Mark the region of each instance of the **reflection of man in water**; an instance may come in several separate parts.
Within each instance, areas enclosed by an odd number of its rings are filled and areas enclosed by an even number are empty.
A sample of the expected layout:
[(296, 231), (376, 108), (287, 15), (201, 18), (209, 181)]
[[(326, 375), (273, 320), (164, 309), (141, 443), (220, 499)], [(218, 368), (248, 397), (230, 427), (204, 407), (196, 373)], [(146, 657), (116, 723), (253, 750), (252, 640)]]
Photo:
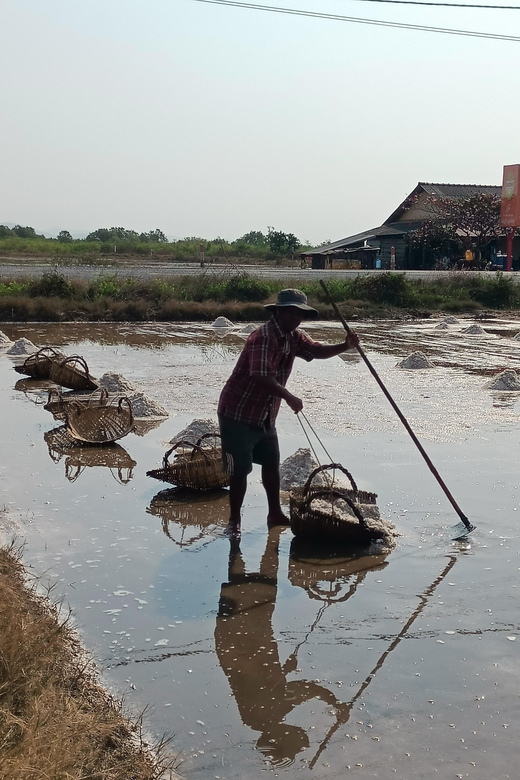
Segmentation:
[(273, 634), (272, 619), (277, 591), (278, 551), (280, 529), (272, 529), (269, 533), (259, 573), (246, 573), (238, 541), (232, 541), (229, 562), (229, 581), (222, 585), (215, 635), (216, 653), (232, 689), (243, 723), (260, 734), (256, 746), (278, 763), (293, 759), (303, 749), (310, 745), (305, 729), (284, 723), (284, 719), (297, 705), (316, 697), (331, 705), (343, 707), (329, 690), (315, 683), (301, 680), (287, 681), (286, 675), (297, 668), (296, 652), (292, 654), (283, 665), (280, 663), (277, 644)]

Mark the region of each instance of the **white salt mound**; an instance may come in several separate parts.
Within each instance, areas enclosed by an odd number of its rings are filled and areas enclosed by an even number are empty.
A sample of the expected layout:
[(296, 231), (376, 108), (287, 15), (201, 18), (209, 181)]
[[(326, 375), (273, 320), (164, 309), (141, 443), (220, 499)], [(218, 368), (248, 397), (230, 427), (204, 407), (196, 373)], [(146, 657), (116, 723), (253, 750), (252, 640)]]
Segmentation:
[(515, 370), (507, 369), (494, 377), (486, 386), (487, 388), (496, 390), (511, 391), (520, 391), (520, 378)]
[(141, 392), (135, 392), (126, 394), (131, 404), (134, 418), (162, 417), (169, 417), (168, 413), (160, 404)]
[(99, 386), (104, 388), (109, 392), (123, 392), (125, 393), (135, 391), (137, 390), (136, 386), (124, 377), (122, 374), (114, 372), (106, 372), (98, 381)]
[(4, 345), (11, 344), (12, 342), (6, 334), (1, 331), (0, 332), (0, 345)]
[(210, 419), (194, 419), (188, 426), (178, 433), (175, 437), (170, 440), (170, 444), (174, 444), (180, 441), (187, 441), (195, 445), (201, 437), (207, 434), (218, 435), (219, 433), (219, 427), (217, 423)]
[(253, 332), (257, 329), (257, 326), (252, 324), (247, 324), (238, 332), (241, 334), (249, 334)]
[(520, 332), (518, 333), (514, 336), (514, 340), (520, 340)]
[[(293, 487), (300, 487), (304, 485), (311, 472), (319, 465), (308, 448), (300, 448), (295, 453), (284, 460), (280, 467), (280, 486), (282, 490), (290, 491)], [(318, 474), (312, 484), (324, 484), (324, 480), (322, 474)]]
[(442, 322), (435, 326), (435, 329), (448, 329), (449, 327), (449, 326), (446, 322)]
[(434, 364), (428, 359), (424, 353), (420, 351), (413, 352), (409, 356), (398, 363), (397, 366), (402, 368), (409, 369), (416, 369), (433, 368)]
[(225, 328), (234, 327), (233, 323), (227, 318), (223, 316), (218, 316), (212, 324), (213, 327), (218, 328)]
[(28, 355), (38, 351), (38, 347), (29, 340), (25, 338), (21, 338), (14, 342), (12, 346), (7, 350), (6, 354), (11, 355)]
[(459, 320), (455, 317), (450, 315), (451, 316), (447, 316), (441, 321), (444, 323), (449, 325), (450, 324), (458, 324)]
[(471, 334), (485, 334), (486, 332), (481, 326), (477, 324), (474, 324), (466, 328), (461, 331), (462, 333)]

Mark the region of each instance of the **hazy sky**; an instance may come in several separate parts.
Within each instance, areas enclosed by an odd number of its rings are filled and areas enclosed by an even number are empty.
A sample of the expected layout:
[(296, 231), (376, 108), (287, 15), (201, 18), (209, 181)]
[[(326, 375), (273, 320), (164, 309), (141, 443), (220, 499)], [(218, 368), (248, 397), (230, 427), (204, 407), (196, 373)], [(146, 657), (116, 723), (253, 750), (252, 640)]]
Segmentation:
[[(0, 0), (0, 222), (22, 223), (43, 230), (92, 230), (98, 227), (122, 226), (140, 231), (158, 227), (168, 235), (235, 238), (250, 230), (266, 230), (269, 225), (315, 244), (335, 240), (382, 223), (419, 181), (501, 184), (503, 164), (520, 163), (520, 42), (490, 40), (299, 17), (185, 0)], [(281, 6), (335, 14), (520, 36), (520, 11), (428, 8), (353, 0), (284, 0)]]

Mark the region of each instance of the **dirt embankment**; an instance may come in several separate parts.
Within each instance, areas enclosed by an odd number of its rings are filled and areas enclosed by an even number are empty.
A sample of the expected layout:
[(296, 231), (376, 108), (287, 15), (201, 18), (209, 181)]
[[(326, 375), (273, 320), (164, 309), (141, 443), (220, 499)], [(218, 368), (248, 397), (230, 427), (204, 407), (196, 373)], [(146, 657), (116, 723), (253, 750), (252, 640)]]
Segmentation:
[(174, 759), (165, 755), (165, 743), (153, 746), (146, 741), (140, 718), (128, 719), (119, 703), (100, 685), (95, 667), (70, 624), (70, 616), (63, 616), (50, 600), (38, 595), (35, 583), (31, 584), (15, 549), (2, 547), (0, 554), (0, 780), (19, 780), (51, 778), (68, 778), (74, 780), (155, 780), (178, 777), (173, 770)]

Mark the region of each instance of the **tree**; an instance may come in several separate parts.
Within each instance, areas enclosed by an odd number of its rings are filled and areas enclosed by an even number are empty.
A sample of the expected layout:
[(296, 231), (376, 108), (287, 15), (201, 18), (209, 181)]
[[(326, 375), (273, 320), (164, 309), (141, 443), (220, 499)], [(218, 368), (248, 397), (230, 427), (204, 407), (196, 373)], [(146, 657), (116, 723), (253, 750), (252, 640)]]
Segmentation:
[(64, 243), (73, 241), (73, 238), (69, 231), (65, 230), (61, 230), (63, 231), (60, 231), (57, 237), (57, 241)]
[(499, 224), (501, 199), (499, 195), (478, 192), (473, 195), (461, 198), (440, 197), (430, 196), (420, 203), (421, 208), (430, 213), (431, 217), (423, 222), (420, 228), (409, 235), (412, 243), (426, 245), (434, 249), (452, 242), (460, 251), (474, 247), (480, 259), (490, 243), (504, 233)]
[(266, 236), (260, 231), (250, 231), (237, 240), (253, 246), (265, 246), (267, 242)]
[(34, 228), (27, 226), (16, 225), (12, 229), (11, 233), (16, 236), (20, 238), (44, 238), (44, 236), (36, 233)]
[(154, 242), (165, 243), (169, 241), (166, 236), (160, 229), (156, 228), (155, 230), (152, 230), (146, 233), (141, 233), (139, 237), (140, 241), (145, 242)]
[(270, 250), (273, 254), (280, 255), (286, 255), (293, 254), (300, 244), (299, 240), (294, 234), (290, 233), (286, 234), (281, 231), (275, 231), (273, 227), (268, 227), (268, 232), (267, 239)]

